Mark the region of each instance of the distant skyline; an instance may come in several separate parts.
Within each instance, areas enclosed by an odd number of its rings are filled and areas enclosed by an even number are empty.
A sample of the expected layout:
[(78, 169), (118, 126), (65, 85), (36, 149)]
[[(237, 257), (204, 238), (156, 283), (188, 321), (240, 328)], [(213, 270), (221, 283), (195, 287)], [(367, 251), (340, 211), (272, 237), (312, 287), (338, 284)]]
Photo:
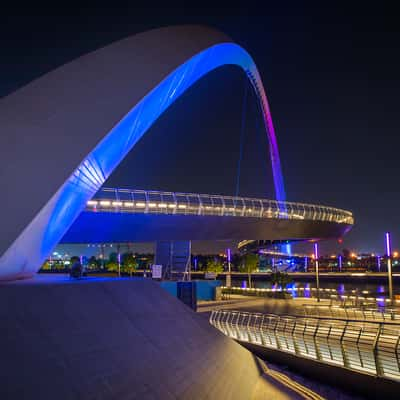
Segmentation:
[[(324, 204), (352, 210), (357, 224), (341, 244), (333, 241), (321, 244), (321, 251), (332, 252), (346, 248), (363, 252), (384, 252), (384, 231), (392, 231), (394, 249), (400, 248), (399, 175), (398, 149), (400, 144), (398, 119), (400, 79), (400, 31), (397, 12), (379, 4), (369, 7), (312, 6), (294, 2), (283, 7), (271, 1), (256, 17), (244, 9), (219, 10), (147, 9), (143, 8), (119, 9), (82, 9), (74, 16), (50, 14), (49, 9), (24, 9), (24, 16), (6, 8), (0, 17), (2, 60), (0, 67), (0, 97), (5, 96), (43, 74), (83, 54), (135, 33), (161, 26), (186, 23), (199, 23), (212, 26), (224, 32), (249, 51), (260, 70), (271, 108), (279, 145), (288, 200)], [(227, 67), (210, 74), (187, 92), (164, 114), (110, 178), (106, 184), (122, 187), (231, 194), (235, 193), (246, 80), (237, 68)], [(272, 197), (273, 188), (266, 140), (254, 97), (251, 92), (245, 105), (245, 136), (240, 181), (240, 195)], [(63, 149), (48, 149), (57, 152)]]

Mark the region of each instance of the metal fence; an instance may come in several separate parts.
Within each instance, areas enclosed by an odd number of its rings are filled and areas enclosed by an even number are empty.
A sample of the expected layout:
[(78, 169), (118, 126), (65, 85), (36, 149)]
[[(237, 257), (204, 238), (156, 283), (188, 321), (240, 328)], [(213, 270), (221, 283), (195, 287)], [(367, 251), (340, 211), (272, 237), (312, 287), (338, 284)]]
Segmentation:
[(345, 368), (355, 371), (400, 381), (400, 364), (399, 360), (400, 344), (400, 324), (387, 324), (381, 322), (302, 317), (284, 316), (223, 310), (212, 311), (210, 318), (210, 323), (226, 335), (234, 339), (289, 353), (294, 355)]
[(288, 219), (327, 221), (346, 224), (353, 224), (354, 220), (351, 212), (331, 207), (309, 204), (289, 202), (281, 202), (273, 200), (203, 194), (183, 193), (107, 188), (102, 188), (87, 204), (86, 211), (124, 212), (143, 213), (209, 215)]
[(327, 305), (304, 305), (303, 307), (304, 315), (308, 317), (328, 317), (342, 319), (367, 320), (387, 322), (390, 321), (400, 321), (400, 317), (399, 310), (395, 308), (384, 307), (380, 308), (360, 307), (346, 307)]

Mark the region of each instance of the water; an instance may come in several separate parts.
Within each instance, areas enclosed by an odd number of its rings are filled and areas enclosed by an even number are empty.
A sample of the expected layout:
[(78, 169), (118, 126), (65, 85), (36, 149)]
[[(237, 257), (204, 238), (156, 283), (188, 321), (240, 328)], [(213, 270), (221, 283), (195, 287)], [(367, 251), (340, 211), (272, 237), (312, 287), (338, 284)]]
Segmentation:
[[(342, 295), (352, 293), (355, 289), (359, 295), (369, 295), (375, 297), (384, 296), (388, 294), (388, 286), (378, 282), (356, 282), (352, 281), (342, 282), (320, 281), (320, 288), (335, 289), (337, 290), (338, 294)], [(311, 289), (316, 287), (315, 281), (295, 281), (291, 284), (287, 285), (287, 288), (297, 288), (302, 287)], [(252, 287), (257, 288), (277, 288), (270, 281), (258, 279), (256, 280), (252, 280)], [(232, 286), (239, 287), (249, 287), (247, 279), (236, 279), (232, 279)], [(400, 285), (394, 283), (394, 293), (400, 293)]]

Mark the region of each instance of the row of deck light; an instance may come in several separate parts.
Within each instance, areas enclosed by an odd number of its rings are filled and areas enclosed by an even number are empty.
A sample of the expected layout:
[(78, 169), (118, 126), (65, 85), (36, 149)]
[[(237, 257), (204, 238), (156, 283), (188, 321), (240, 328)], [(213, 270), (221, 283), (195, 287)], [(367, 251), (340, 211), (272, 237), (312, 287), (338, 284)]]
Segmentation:
[[(119, 201), (114, 201), (102, 200), (98, 201), (94, 200), (87, 201), (87, 206), (98, 207), (96, 206), (107, 207), (111, 206), (116, 207), (126, 207), (130, 208), (132, 207), (145, 208), (147, 203), (143, 202), (135, 202), (137, 203), (126, 201), (125, 202)], [(182, 204), (168, 203), (153, 203), (151, 202), (147, 204), (149, 208), (173, 208), (186, 209), (188, 205)], [(204, 209), (209, 210), (213, 209), (214, 210), (219, 210), (223, 207), (215, 206), (216, 207), (209, 206), (205, 206)], [(226, 207), (225, 210), (234, 212), (237, 209), (234, 207)], [(248, 207), (247, 212), (251, 212), (254, 210)]]
[[(137, 203), (126, 201), (127, 202), (117, 201), (113, 201), (101, 200), (99, 201), (91, 200), (87, 202), (87, 206), (97, 207), (98, 205), (102, 207), (111, 207), (109, 206), (118, 207), (122, 207), (133, 208), (131, 207), (146, 208), (146, 203), (144, 202), (135, 202)], [(173, 204), (161, 203), (147, 203), (147, 206), (150, 208), (176, 208), (185, 209), (187, 206), (184, 204), (179, 204), (171, 203)]]

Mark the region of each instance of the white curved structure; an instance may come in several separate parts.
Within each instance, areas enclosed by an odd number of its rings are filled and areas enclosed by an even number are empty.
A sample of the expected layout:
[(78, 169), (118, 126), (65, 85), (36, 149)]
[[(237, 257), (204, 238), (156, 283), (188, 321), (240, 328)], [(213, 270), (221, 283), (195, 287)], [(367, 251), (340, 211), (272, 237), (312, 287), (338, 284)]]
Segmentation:
[[(234, 64), (243, 69), (254, 87), (261, 105), (270, 148), (276, 194), (277, 200), (284, 200), (284, 189), (277, 145), (267, 101), (261, 80), (254, 62), (246, 51), (220, 32), (200, 26), (181, 26), (158, 29), (133, 36), (86, 55), (47, 74), (14, 93), (0, 100), (0, 146), (2, 150), (1, 185), (4, 190), (0, 198), (3, 229), (0, 238), (0, 279), (14, 279), (28, 277), (34, 274), (92, 197), (116, 167), (158, 117), (188, 88), (207, 73), (223, 65)], [(29, 202), (25, 201), (27, 192), (29, 192)]]

